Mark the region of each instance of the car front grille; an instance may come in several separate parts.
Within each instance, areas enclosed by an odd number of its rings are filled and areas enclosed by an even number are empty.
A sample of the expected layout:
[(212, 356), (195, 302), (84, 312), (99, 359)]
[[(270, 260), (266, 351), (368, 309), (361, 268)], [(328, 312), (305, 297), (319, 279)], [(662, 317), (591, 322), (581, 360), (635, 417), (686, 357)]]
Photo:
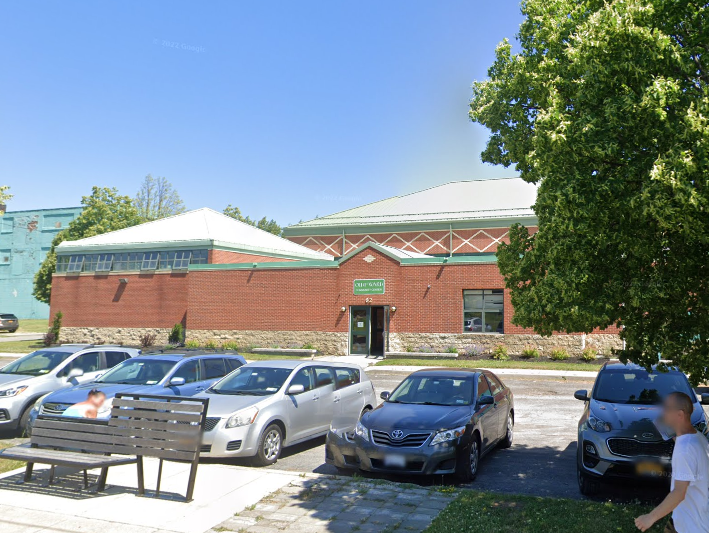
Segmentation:
[(202, 445), (200, 449), (200, 453), (210, 453), (211, 451), (212, 446), (210, 445)]
[(68, 405), (55, 403), (46, 403), (41, 406), (40, 414), (47, 415), (62, 415), (64, 411), (68, 408)]
[(221, 418), (218, 417), (214, 418), (207, 417), (205, 422), (204, 431), (212, 431), (217, 425), (221, 419)]
[(660, 457), (671, 457), (674, 446), (673, 441), (640, 441), (628, 438), (610, 438), (607, 442), (609, 449), (612, 454), (627, 457), (637, 457), (641, 456)]
[(242, 444), (242, 440), (234, 440), (236, 441), (231, 441), (227, 444), (226, 449), (228, 451), (236, 451), (240, 449)]
[(382, 431), (372, 430), (371, 432), (373, 440), (375, 444), (393, 447), (420, 447), (425, 443), (430, 436), (430, 433), (411, 433), (406, 435), (399, 439), (393, 439), (389, 433)]

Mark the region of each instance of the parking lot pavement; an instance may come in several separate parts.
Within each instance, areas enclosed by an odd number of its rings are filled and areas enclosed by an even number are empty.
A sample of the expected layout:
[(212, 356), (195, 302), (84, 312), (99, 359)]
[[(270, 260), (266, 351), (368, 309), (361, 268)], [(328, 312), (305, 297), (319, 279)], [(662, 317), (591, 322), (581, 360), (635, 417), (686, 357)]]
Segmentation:
[(401, 531), (424, 531), (432, 521), (455, 497), (455, 493), (438, 491), (434, 488), (423, 488), (402, 484), (356, 479), (318, 477), (294, 481), (259, 502), (213, 528), (210, 532), (268, 533), (280, 531), (287, 533), (349, 533), (355, 531), (370, 533)]

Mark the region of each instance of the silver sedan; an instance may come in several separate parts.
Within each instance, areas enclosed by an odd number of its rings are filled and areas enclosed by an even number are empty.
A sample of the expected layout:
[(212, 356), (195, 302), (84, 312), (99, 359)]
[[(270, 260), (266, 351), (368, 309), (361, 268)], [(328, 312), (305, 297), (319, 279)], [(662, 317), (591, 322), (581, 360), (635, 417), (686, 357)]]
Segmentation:
[(276, 462), (283, 448), (327, 434), (333, 419), (345, 416), (357, 418), (377, 405), (373, 383), (357, 365), (341, 363), (290, 361), (263, 361), (250, 363), (239, 368), (196, 397), (208, 398), (209, 402), (206, 425), (201, 455), (205, 457), (253, 457), (257, 465), (266, 466)]

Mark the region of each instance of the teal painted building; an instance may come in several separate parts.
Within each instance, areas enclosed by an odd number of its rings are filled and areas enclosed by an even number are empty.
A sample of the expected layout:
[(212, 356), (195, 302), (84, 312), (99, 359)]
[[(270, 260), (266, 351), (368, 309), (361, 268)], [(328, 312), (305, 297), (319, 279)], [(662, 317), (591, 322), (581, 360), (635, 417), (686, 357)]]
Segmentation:
[(46, 255), (56, 234), (63, 229), (82, 212), (82, 207), (63, 208), (21, 211), (9, 211), (0, 217), (0, 312), (14, 313), (21, 319), (40, 319), (49, 317), (49, 306), (37, 300), (32, 296), (34, 277)]

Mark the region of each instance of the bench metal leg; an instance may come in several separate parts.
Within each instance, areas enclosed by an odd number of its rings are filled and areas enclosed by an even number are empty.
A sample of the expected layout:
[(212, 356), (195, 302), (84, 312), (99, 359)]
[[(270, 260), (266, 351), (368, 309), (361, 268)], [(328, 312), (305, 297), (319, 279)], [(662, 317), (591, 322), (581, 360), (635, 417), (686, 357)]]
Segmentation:
[(97, 492), (103, 492), (105, 489), (107, 477), (108, 467), (103, 467), (101, 471), (97, 484)]
[(55, 477), (55, 465), (52, 465), (50, 468), (49, 476), (48, 480), (48, 484), (50, 487), (53, 483), (54, 485)]
[(144, 478), (143, 460), (142, 456), (139, 456), (137, 462), (138, 487), (138, 494), (141, 496), (145, 495)]
[(197, 468), (199, 463), (199, 458), (192, 462), (189, 477), (187, 490), (186, 497), (186, 502), (192, 501), (194, 488), (195, 483), (196, 479)]
[(157, 481), (156, 488), (156, 497), (159, 497), (160, 493), (161, 478), (162, 474), (163, 465), (163, 461), (162, 457), (159, 461), (159, 465)]
[(26, 468), (23, 480), (25, 482), (27, 482), (31, 481), (33, 471), (34, 463), (28, 462), (26, 466)]
[(84, 485), (84, 489), (88, 489), (89, 484), (88, 481), (88, 475), (87, 470), (83, 470), (83, 477)]

